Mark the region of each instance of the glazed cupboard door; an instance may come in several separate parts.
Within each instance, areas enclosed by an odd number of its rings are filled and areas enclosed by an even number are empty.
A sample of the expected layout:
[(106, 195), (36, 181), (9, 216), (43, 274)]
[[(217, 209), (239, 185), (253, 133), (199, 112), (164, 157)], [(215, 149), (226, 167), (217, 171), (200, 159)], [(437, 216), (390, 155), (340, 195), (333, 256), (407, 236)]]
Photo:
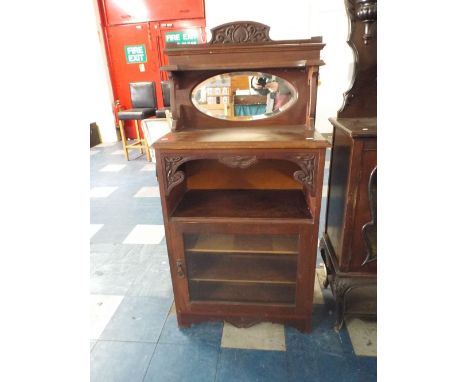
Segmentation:
[(266, 223), (257, 225), (242, 224), (176, 223), (178, 250), (173, 262), (176, 266), (177, 279), (181, 288), (185, 289), (184, 296), (179, 299), (186, 312), (196, 312), (202, 307), (210, 306), (214, 308), (234, 303), (237, 307), (244, 305), (248, 310), (258, 305), (263, 310), (280, 306), (284, 312), (307, 313), (307, 303), (311, 297), (311, 275), (303, 271), (311, 268), (310, 252), (305, 251), (306, 241), (309, 236), (306, 231), (311, 231), (311, 225), (285, 224)]

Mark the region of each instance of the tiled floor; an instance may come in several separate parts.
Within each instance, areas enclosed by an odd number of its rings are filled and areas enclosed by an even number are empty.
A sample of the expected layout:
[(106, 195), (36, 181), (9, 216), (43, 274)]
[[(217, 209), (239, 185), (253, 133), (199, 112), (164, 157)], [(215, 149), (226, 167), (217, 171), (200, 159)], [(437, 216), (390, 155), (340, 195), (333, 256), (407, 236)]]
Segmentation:
[[(144, 156), (137, 157), (137, 151), (130, 152), (131, 161), (124, 160), (119, 142), (97, 146), (91, 149), (90, 221), (91, 249), (91, 319), (90, 338), (91, 360), (91, 382), (188, 381), (246, 382), (253, 381), (376, 381), (376, 323), (350, 318), (339, 334), (333, 330), (334, 308), (331, 291), (321, 289), (316, 278), (312, 324), (313, 329), (310, 334), (303, 334), (293, 328), (277, 324), (263, 323), (248, 329), (238, 329), (224, 322), (205, 323), (179, 330), (176, 320), (159, 195), (155, 173), (155, 164), (147, 162)], [(319, 230), (323, 231), (325, 204), (324, 197)], [(328, 152), (324, 185), (328, 178)], [(321, 259), (319, 255), (316, 264), (320, 268)]]

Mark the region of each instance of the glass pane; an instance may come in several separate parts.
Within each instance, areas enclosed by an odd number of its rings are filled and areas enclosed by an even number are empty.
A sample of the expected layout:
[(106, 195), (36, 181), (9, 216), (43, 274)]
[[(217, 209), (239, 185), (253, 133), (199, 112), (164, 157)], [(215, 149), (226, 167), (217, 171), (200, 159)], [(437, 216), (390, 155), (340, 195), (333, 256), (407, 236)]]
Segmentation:
[(204, 234), (184, 234), (184, 240), (186, 257), (187, 275), (189, 282), (190, 301), (217, 301), (222, 302), (295, 304), (298, 245), (298, 235), (251, 235), (202, 233)]
[(195, 107), (204, 114), (221, 119), (246, 121), (267, 118), (278, 114), (292, 106), (297, 99), (297, 92), (293, 85), (281, 78), (267, 73), (255, 72), (233, 72), (219, 75), (209, 78), (195, 87), (192, 93), (192, 101)]

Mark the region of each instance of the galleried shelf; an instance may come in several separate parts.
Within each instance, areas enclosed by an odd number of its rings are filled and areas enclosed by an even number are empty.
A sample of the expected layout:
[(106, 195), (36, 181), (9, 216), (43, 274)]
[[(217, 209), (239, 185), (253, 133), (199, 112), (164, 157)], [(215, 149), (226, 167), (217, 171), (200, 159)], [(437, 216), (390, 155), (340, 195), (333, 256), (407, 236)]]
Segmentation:
[(212, 41), (198, 46), (169, 46), (165, 49), (170, 62), (165, 68), (169, 75), (171, 90), (172, 131), (155, 142), (157, 170), (178, 322), (180, 326), (211, 320), (224, 320), (238, 326), (249, 326), (261, 321), (283, 322), (305, 331), (310, 331), (318, 231), (325, 150), (330, 145), (314, 128), (318, 69), (321, 64), (320, 52), (324, 45), (320, 36), (305, 40), (272, 41), (269, 37), (269, 26), (254, 22), (234, 22), (212, 29)]

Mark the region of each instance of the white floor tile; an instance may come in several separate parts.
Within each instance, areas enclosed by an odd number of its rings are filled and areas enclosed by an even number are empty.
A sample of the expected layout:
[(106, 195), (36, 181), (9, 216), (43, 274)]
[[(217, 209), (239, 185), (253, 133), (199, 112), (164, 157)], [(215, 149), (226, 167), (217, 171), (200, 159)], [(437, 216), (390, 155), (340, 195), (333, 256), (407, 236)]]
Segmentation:
[(90, 155), (94, 155), (100, 152), (100, 150), (90, 150)]
[(144, 165), (140, 171), (156, 171), (156, 167), (154, 163), (152, 164), (146, 164), (145, 167)]
[(327, 197), (328, 193), (328, 186), (323, 186), (322, 191), (322, 197)]
[(113, 155), (124, 155), (124, 151), (123, 149), (119, 149), (114, 151), (110, 154)]
[(127, 166), (125, 165), (110, 164), (99, 170), (102, 172), (117, 172), (121, 170)]
[(366, 321), (358, 318), (354, 318), (350, 317), (352, 318), (346, 319), (346, 325), (354, 350), (355, 354), (359, 356), (377, 356), (377, 322), (373, 321)]
[(102, 228), (104, 224), (90, 224), (90, 239)]
[(314, 290), (314, 294), (313, 303), (316, 304), (324, 304), (324, 300), (321, 287), (320, 286), (319, 277), (317, 273), (315, 277)]
[(159, 187), (143, 187), (133, 196), (136, 197), (160, 197)]
[(124, 296), (108, 295), (91, 295), (90, 298), (90, 339), (98, 339), (120, 304)]
[(162, 225), (136, 225), (123, 242), (125, 244), (160, 244), (163, 239), (165, 235), (164, 226)]
[(237, 328), (229, 323), (225, 322), (221, 342), (221, 347), (228, 348), (253, 349), (260, 350), (265, 350), (286, 351), (284, 325), (265, 322), (261, 323), (249, 328)]
[(105, 198), (107, 197), (119, 187), (95, 187), (90, 190), (90, 197), (93, 198)]

